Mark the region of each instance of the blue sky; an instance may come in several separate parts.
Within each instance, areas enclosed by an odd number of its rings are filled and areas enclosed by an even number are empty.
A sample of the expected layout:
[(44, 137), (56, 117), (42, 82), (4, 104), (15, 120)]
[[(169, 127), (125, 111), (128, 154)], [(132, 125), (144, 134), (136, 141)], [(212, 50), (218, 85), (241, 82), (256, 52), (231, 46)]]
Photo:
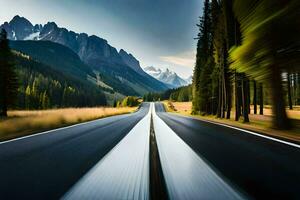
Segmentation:
[(4, 0), (0, 0), (0, 22), (9, 21), (16, 14), (26, 17), (34, 24), (38, 23), (43, 24), (49, 21), (55, 21), (61, 27), (65, 27), (76, 32), (85, 32), (90, 35), (93, 34), (108, 40), (110, 44), (118, 49), (122, 48), (131, 53), (141, 62), (142, 67), (153, 65), (160, 68), (169, 68), (184, 77), (191, 75), (193, 70), (196, 44), (195, 38), (198, 31), (196, 25), (198, 18), (202, 12), (202, 0), (14, 0), (10, 1)]

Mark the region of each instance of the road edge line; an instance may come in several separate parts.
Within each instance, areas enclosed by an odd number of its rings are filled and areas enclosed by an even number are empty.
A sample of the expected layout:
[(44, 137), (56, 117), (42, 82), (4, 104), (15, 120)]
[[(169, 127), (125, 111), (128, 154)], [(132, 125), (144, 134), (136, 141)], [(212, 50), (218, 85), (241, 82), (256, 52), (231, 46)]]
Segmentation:
[(274, 141), (294, 147), (299, 148), (300, 150), (300, 146), (299, 144), (287, 141), (274, 137), (260, 133), (252, 131), (245, 129), (244, 129), (229, 125), (216, 122), (208, 120), (196, 118), (197, 117), (187, 116), (182, 115), (175, 113), (167, 112), (165, 113), (169, 113), (173, 115), (177, 115), (183, 117), (189, 118), (201, 121), (213, 124), (218, 125), (229, 128), (237, 130), (244, 132), (260, 137)]
[[(83, 125), (97, 121), (106, 119), (111, 117), (120, 116), (122, 115), (113, 115), (115, 116), (110, 116), (102, 118), (92, 120), (84, 122), (73, 124), (57, 128), (41, 132), (31, 134), (15, 138), (3, 141), (0, 142), (0, 145), (7, 143), (16, 141), (28, 138), (45, 134), (57, 131), (74, 127), (81, 125)], [(123, 114), (126, 115), (128, 114)]]

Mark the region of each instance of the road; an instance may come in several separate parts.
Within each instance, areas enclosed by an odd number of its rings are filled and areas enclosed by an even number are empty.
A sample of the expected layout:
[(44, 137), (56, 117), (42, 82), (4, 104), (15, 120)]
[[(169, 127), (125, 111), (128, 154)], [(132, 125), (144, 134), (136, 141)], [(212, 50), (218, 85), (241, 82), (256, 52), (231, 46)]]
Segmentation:
[(168, 197), (171, 199), (179, 199), (177, 200), (186, 199), (186, 200), (193, 199), (219, 199), (234, 200), (247, 199), (247, 196), (244, 195), (235, 187), (221, 175), (216, 173), (215, 170), (210, 167), (205, 160), (192, 149), (179, 137), (176, 134), (154, 111), (153, 114), (153, 121), (157, 144), (162, 169), (166, 186), (168, 193)]
[(150, 196), (149, 187), (150, 183), (149, 170), (149, 156), (150, 124), (151, 114), (154, 106), (151, 102), (150, 108), (147, 115), (135, 125), (125, 137), (102, 159), (83, 177), (61, 198), (65, 200), (82, 199), (131, 199), (148, 200)]
[(209, 163), (213, 169), (250, 196), (256, 199), (300, 199), (300, 149), (274, 141), (252, 135), (244, 132), (198, 120), (173, 114), (166, 113), (162, 104), (156, 103), (155, 108), (158, 116), (184, 141), (199, 155), (205, 159), (207, 163)]
[(68, 190), (74, 184), (121, 140), (147, 113), (149, 109), (149, 104), (143, 104), (141, 108), (136, 113), (105, 118), (69, 128), (64, 129), (60, 129), (56, 131), (6, 143), (0, 145), (0, 199), (57, 199), (64, 195)]
[[(174, 114), (166, 113), (162, 104), (158, 103), (153, 104), (143, 103), (140, 109), (135, 113), (111, 117), (77, 125), (7, 142), (0, 143), (0, 199), (147, 199), (151, 199), (150, 184), (149, 162), (151, 153), (149, 146), (150, 129), (155, 132), (159, 163), (161, 169), (156, 170), (162, 172), (162, 183), (166, 186), (164, 190), (170, 199), (300, 199), (299, 187), (300, 171), (300, 148), (269, 139), (250, 134), (242, 131)], [(149, 127), (152, 120), (153, 130)]]

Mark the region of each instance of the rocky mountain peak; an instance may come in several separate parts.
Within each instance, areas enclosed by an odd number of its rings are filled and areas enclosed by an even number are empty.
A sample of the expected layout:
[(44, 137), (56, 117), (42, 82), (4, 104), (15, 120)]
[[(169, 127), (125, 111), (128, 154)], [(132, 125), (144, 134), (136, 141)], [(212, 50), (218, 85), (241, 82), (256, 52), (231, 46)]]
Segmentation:
[(130, 67), (137, 72), (143, 75), (146, 73), (142, 70), (142, 69), (138, 60), (131, 54), (126, 52), (125, 50), (121, 49), (120, 48), (119, 54), (121, 57), (124, 63)]
[(164, 70), (159, 69), (152, 66), (147, 66), (149, 67), (144, 68), (145, 72), (147, 73), (158, 80), (168, 85), (169, 87), (174, 88), (190, 84), (185, 80), (179, 76), (174, 72), (167, 68)]
[(8, 23), (11, 25), (17, 25), (15, 26), (20, 25), (29, 27), (33, 27), (33, 26), (30, 21), (23, 17), (18, 16), (20, 15), (15, 15), (17, 16), (14, 16), (12, 20)]

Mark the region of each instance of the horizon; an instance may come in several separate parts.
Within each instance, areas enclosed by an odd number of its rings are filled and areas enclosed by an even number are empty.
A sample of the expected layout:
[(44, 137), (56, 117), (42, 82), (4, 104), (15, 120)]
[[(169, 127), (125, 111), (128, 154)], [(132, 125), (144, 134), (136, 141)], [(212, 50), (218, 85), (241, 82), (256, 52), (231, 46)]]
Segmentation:
[[(57, 1), (48, 2), (42, 1), (37, 2), (20, 0), (16, 2), (10, 2), (5, 4), (10, 4), (9, 9), (0, 8), (0, 16), (1, 24), (8, 22), (16, 15), (23, 17), (30, 21), (33, 25), (38, 24), (45, 24), (48, 22), (54, 22), (59, 26), (78, 33), (86, 33), (89, 35), (95, 35), (108, 41), (109, 44), (118, 50), (123, 49), (127, 52), (132, 54), (139, 62), (143, 69), (148, 66), (153, 66), (165, 70), (168, 68), (172, 71), (176, 72), (179, 76), (185, 79), (191, 76), (193, 71), (194, 66), (196, 43), (195, 38), (198, 30), (196, 24), (202, 12), (202, 0), (194, 0), (188, 4), (180, 4), (174, 2), (171, 9), (164, 13), (164, 8), (166, 8), (166, 1), (154, 3), (153, 7), (163, 7), (158, 10), (143, 12), (149, 6), (146, 1), (138, 2), (135, 0), (129, 0), (131, 6), (124, 5), (124, 2), (118, 1), (113, 5), (106, 0), (102, 0), (98, 2), (92, 0), (84, 2), (80, 1), (73, 5), (68, 1), (62, 1), (60, 7)], [(149, 23), (150, 28), (133, 16), (132, 11), (133, 8), (137, 8), (136, 13), (138, 15)], [(35, 12), (41, 10), (45, 5), (48, 9), (44, 12)], [(56, 16), (50, 15), (55, 10), (60, 12)], [(185, 12), (185, 10), (191, 10), (191, 6), (193, 12)], [(165, 19), (158, 22), (159, 17)], [(78, 9), (82, 10), (79, 17)], [(172, 15), (175, 9), (177, 15)], [(113, 13), (118, 10), (118, 14)], [(162, 46), (158, 46), (161, 42)], [(82, 22), (78, 23), (79, 19)]]

